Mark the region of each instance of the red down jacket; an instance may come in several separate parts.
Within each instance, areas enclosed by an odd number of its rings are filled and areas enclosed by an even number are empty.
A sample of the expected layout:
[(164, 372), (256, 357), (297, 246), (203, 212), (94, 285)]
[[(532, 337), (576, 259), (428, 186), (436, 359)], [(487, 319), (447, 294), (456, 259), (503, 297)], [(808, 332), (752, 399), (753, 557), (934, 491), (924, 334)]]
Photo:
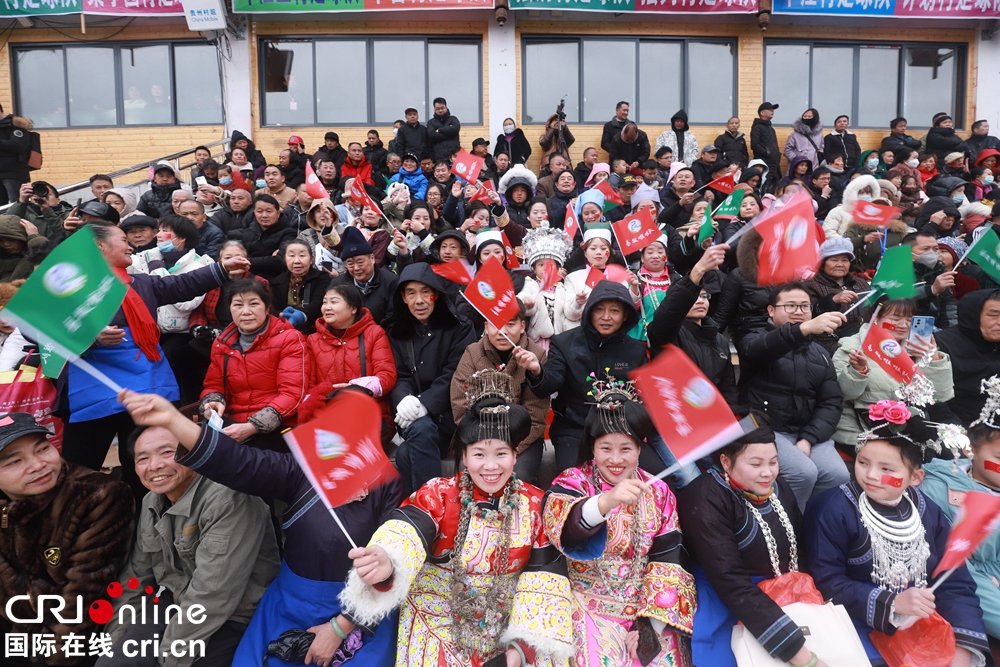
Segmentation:
[(310, 374), (310, 361), (304, 337), (284, 320), (270, 315), (268, 329), (257, 338), (247, 351), (242, 352), (232, 347), (239, 340), (239, 331), (235, 324), (230, 324), (213, 343), (211, 354), (211, 364), (206, 377), (202, 397), (213, 392), (223, 393), (226, 403), (226, 417), (237, 422), (246, 422), (248, 418), (266, 406), (270, 406), (282, 415), (284, 427), (295, 426), (297, 409), (305, 394)]
[[(340, 384), (365, 376), (376, 376), (381, 384), (382, 397), (378, 399), (385, 419), (391, 416), (390, 394), (396, 383), (397, 371), (389, 340), (385, 332), (375, 321), (367, 308), (363, 308), (361, 317), (339, 337), (330, 332), (322, 317), (316, 320), (316, 332), (306, 337), (311, 360), (311, 378), (308, 386), (311, 388), (323, 383)], [(361, 367), (360, 341), (363, 337), (364, 346), (365, 368)]]

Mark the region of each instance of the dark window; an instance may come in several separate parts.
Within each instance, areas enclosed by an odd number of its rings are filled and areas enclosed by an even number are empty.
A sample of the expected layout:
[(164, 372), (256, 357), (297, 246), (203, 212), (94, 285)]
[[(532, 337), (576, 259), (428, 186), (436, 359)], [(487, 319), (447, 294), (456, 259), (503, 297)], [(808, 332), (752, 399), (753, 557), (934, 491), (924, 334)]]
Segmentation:
[(33, 120), (37, 128), (100, 127), (147, 125), (222, 124), (221, 83), (217, 53), (214, 46), (194, 41), (138, 44), (23, 46), (12, 47), (16, 112)]
[(352, 125), (389, 124), (403, 117), (405, 108), (413, 106), (419, 110), (422, 124), (433, 114), (432, 99), (444, 96), (452, 114), (469, 126), (482, 123), (482, 67), (481, 37), (432, 38), (400, 34), (400, 36), (335, 38), (315, 37), (287, 38), (261, 38), (260, 43), (260, 77), (262, 124), (267, 126)]
[(964, 108), (965, 46), (930, 44), (769, 41), (765, 43), (765, 99), (779, 103), (781, 107), (774, 118), (778, 124), (788, 125), (808, 107), (816, 108), (825, 127), (832, 129), (833, 121), (839, 115), (850, 115), (852, 127), (886, 129), (889, 121), (896, 116), (906, 116), (910, 127), (929, 127), (933, 114), (943, 110), (954, 118), (958, 128), (965, 116), (957, 111)]
[(523, 116), (525, 124), (546, 122), (562, 98), (566, 99), (565, 111), (569, 122), (603, 123), (613, 117), (618, 101), (630, 102), (630, 117), (640, 123), (667, 124), (678, 109), (686, 109), (692, 124), (724, 124), (736, 111), (736, 44), (735, 40), (627, 38), (574, 38), (523, 36), (522, 67)]

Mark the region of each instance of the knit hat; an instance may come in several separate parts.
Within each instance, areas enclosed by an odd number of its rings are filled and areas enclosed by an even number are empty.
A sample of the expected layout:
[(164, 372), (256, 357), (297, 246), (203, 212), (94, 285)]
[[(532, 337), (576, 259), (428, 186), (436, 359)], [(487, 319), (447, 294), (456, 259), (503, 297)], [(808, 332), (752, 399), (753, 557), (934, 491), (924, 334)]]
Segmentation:
[(669, 174), (667, 179), (667, 183), (670, 183), (673, 179), (679, 170), (689, 168), (682, 162), (676, 161), (672, 163), (671, 162)]
[(603, 172), (610, 175), (611, 171), (609, 164), (601, 162), (602, 163), (595, 163), (592, 168), (591, 172), (583, 185), (587, 187), (594, 185), (595, 181), (594, 181), (596, 174)]
[(853, 244), (849, 239), (842, 237), (835, 237), (822, 243), (820, 250), (822, 260), (841, 255), (848, 255), (852, 261), (855, 259), (853, 248)]
[(13, 215), (0, 215), (0, 239), (12, 240), (16, 241), (27, 242), (27, 233), (24, 228), (20, 223), (20, 217)]
[(342, 235), (342, 244), (341, 259), (345, 261), (353, 257), (373, 254), (373, 249), (360, 230), (355, 227), (347, 227)]
[(938, 247), (945, 249), (952, 255), (953, 261), (956, 264), (960, 258), (964, 256), (968, 249), (968, 245), (956, 237), (943, 237), (938, 239)]

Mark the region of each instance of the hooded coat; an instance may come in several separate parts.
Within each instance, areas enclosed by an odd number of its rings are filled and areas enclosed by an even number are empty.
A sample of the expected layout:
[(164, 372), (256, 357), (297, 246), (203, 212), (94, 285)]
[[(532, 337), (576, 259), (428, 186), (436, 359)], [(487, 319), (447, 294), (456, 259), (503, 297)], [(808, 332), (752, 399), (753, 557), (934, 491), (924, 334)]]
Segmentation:
[(47, 240), (39, 234), (29, 236), (17, 217), (10, 215), (0, 215), (0, 239), (6, 239), (19, 241), (25, 244), (24, 249), (20, 253), (12, 254), (0, 249), (0, 282), (9, 282), (15, 280), (28, 278), (32, 272), (32, 267), (25, 256), (25, 252), (30, 248), (45, 244)]
[[(915, 220), (913, 226), (920, 231), (932, 234), (937, 238), (951, 237), (960, 232), (960, 225), (961, 215), (958, 208), (949, 196), (933, 196), (925, 202)], [(932, 216), (940, 210), (956, 221), (950, 229), (944, 230), (930, 220)], [(937, 180), (953, 180), (955, 187), (960, 187), (961, 179), (950, 177)], [(945, 185), (952, 185), (951, 182)]]
[(179, 181), (166, 185), (160, 185), (152, 183), (149, 190), (142, 195), (136, 208), (137, 211), (150, 217), (157, 219), (173, 213), (172, 198), (174, 192), (183, 188), (183, 184)]
[[(585, 304), (581, 326), (557, 335), (550, 340), (549, 357), (538, 376), (527, 374), (529, 387), (540, 398), (559, 392), (551, 404), (555, 414), (550, 432), (581, 432), (592, 401), (588, 394), (592, 387), (590, 374), (603, 379), (606, 372), (618, 380), (628, 380), (628, 373), (648, 362), (647, 345), (627, 335), (640, 319), (630, 293), (623, 285), (602, 280), (594, 288)], [(597, 303), (611, 299), (621, 303), (626, 316), (621, 327), (607, 338), (603, 338), (591, 322), (591, 313)]]
[(978, 418), (986, 398), (981, 392), (981, 381), (1000, 373), (1000, 342), (988, 342), (982, 335), (980, 327), (980, 316), (988, 299), (994, 292), (990, 290), (981, 290), (965, 295), (958, 303), (957, 326), (937, 332), (935, 338), (939, 348), (950, 356), (953, 375), (955, 396), (948, 404), (952, 412), (967, 426)]
[[(254, 169), (262, 168), (266, 166), (267, 162), (261, 151), (257, 149), (253, 141), (239, 130), (234, 130), (230, 138), (230, 147), (234, 146), (239, 140), (246, 140), (248, 145), (244, 152), (249, 163), (253, 165)], [(232, 162), (232, 150), (225, 155), (225, 163)]]
[(517, 127), (508, 139), (506, 134), (502, 133), (497, 136), (493, 153), (495, 159), (500, 153), (506, 153), (510, 158), (510, 164), (513, 165), (526, 163), (532, 152), (531, 144), (526, 138), (521, 128)]
[(823, 126), (818, 117), (818, 113), (814, 111), (814, 116), (816, 120), (815, 126), (811, 128), (803, 122), (802, 118), (798, 118), (792, 123), (793, 131), (786, 141), (783, 152), (784, 156), (790, 161), (797, 156), (804, 156), (814, 165), (820, 164), (824, 157), (822, 152), (824, 147)]
[(845, 187), (842, 198), (842, 204), (829, 212), (823, 223), (824, 234), (827, 240), (845, 235), (849, 227), (855, 222), (850, 213), (861, 191), (866, 188), (871, 188), (871, 199), (878, 199), (881, 195), (881, 188), (876, 178), (870, 175), (864, 175), (856, 178)]
[[(500, 178), (497, 191), (503, 194), (506, 212), (511, 222), (517, 223), (526, 229), (532, 228), (528, 219), (529, 204), (534, 194), (537, 183), (537, 177), (522, 164), (514, 165)], [(519, 185), (527, 188), (528, 196), (522, 204), (514, 203), (511, 196), (514, 188)]]
[[(699, 149), (697, 138), (689, 129), (687, 112), (681, 109), (671, 117), (671, 127), (660, 134), (655, 143), (652, 153), (655, 154), (661, 147), (667, 146), (673, 150), (674, 161), (689, 164), (699, 157)], [(677, 133), (673, 128), (674, 120), (684, 120), (683, 135), (683, 141), (679, 143), (677, 137)]]
[(135, 191), (132, 188), (126, 187), (124, 188), (113, 188), (107, 191), (120, 197), (124, 203), (124, 209), (120, 213), (121, 222), (131, 215), (137, 213), (138, 197)]
[(719, 390), (728, 404), (735, 409), (739, 401), (734, 369), (731, 358), (729, 340), (723, 336), (717, 323), (710, 317), (705, 317), (700, 325), (688, 319), (687, 314), (696, 302), (699, 294), (704, 287), (693, 282), (687, 277), (683, 277), (668, 289), (662, 303), (656, 310), (651, 323), (647, 326), (647, 334), (650, 350), (655, 351), (668, 344), (674, 344), (681, 348)]
[(34, 126), (30, 119), (10, 114), (0, 117), (0, 179), (16, 180), (22, 183), (27, 183), (30, 179), (30, 172), (28, 166), (28, 161), (31, 150), (31, 142), (29, 132)]
[(975, 164), (978, 160), (980, 153), (987, 149), (995, 150), (1000, 149), (1000, 139), (989, 134), (980, 136), (973, 133), (965, 142), (968, 148), (970, 164)]
[(390, 342), (397, 369), (397, 383), (390, 396), (394, 409), (404, 397), (411, 395), (417, 397), (437, 424), (442, 433), (450, 435), (455, 429), (451, 406), (450, 393), (451, 380), (466, 349), (476, 339), (472, 324), (456, 313), (454, 304), (447, 298), (438, 298), (427, 325), (418, 324), (403, 300), (403, 290), (408, 282), (420, 282), (432, 288), (440, 295), (445, 294), (445, 280), (433, 272), (429, 264), (417, 263), (404, 267), (393, 296), (393, 314), (385, 326)]
[(737, 268), (730, 272), (725, 280), (714, 317), (721, 331), (728, 329), (734, 342), (737, 346), (742, 338), (751, 332), (763, 328), (768, 321), (767, 309), (771, 288), (757, 285), (758, 255), (762, 240), (758, 232), (750, 230), (740, 239), (736, 249)]
[[(854, 248), (855, 260), (852, 264), (851, 270), (857, 272), (875, 270), (882, 256), (881, 241), (865, 242), (864, 237), (873, 232), (877, 231), (886, 232), (885, 228), (878, 227), (874, 225), (856, 222), (852, 220), (843, 236), (851, 241)], [(891, 222), (887, 230), (886, 243), (887, 248), (894, 247), (902, 244), (905, 236), (908, 232), (908, 225), (899, 218)]]
[(771, 420), (775, 431), (791, 434), (795, 440), (804, 439), (814, 445), (832, 439), (841, 415), (843, 397), (829, 353), (822, 345), (801, 333), (800, 325), (787, 323), (777, 327), (769, 318), (765, 327), (746, 336), (737, 344), (741, 365), (740, 385), (742, 402), (753, 410), (766, 413)]
[[(12, 605), (12, 615), (22, 619), (37, 617), (34, 604), (40, 594), (65, 596), (67, 603), (63, 616), (68, 619), (74, 618), (78, 594), (88, 604), (104, 595), (108, 583), (117, 580), (117, 575), (126, 562), (133, 539), (135, 504), (129, 486), (111, 476), (63, 461), (55, 487), (45, 493), (12, 501), (0, 492), (0, 511), (3, 517), (3, 529), (0, 534), (0, 598), (6, 603), (15, 596), (31, 596)], [(0, 632), (89, 635), (100, 630), (87, 613), (83, 614), (82, 623), (62, 623), (50, 613), (45, 613), (41, 623), (13, 623), (4, 615), (0, 615)], [(43, 662), (49, 665), (74, 665), (79, 659), (65, 656), (61, 649)], [(46, 551), (58, 559), (54, 565), (45, 558)]]

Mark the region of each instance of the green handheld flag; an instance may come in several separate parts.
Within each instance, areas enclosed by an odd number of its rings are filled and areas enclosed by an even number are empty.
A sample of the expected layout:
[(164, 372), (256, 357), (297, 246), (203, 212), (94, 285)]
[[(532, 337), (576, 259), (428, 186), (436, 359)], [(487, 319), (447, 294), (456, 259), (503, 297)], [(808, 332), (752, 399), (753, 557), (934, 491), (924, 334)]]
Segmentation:
[(872, 282), (873, 289), (885, 294), (891, 299), (912, 298), (915, 293), (915, 275), (911, 249), (909, 245), (901, 245), (886, 249)]
[(710, 206), (705, 209), (705, 215), (700, 227), (697, 241), (697, 245), (699, 248), (703, 247), (704, 242), (714, 237), (715, 231), (711, 215), (711, 208)]
[(741, 188), (732, 192), (715, 211), (713, 215), (720, 216), (734, 216), (738, 215), (741, 207), (744, 196), (744, 190)]
[(972, 245), (967, 254), (968, 258), (974, 262), (995, 281), (1000, 282), (1000, 237), (992, 230), (988, 230)]
[(87, 350), (119, 309), (128, 289), (112, 272), (96, 244), (93, 232), (86, 226), (58, 246), (32, 274), (4, 309), (4, 318), (13, 321), (29, 335), (37, 337), (42, 349), (43, 372), (50, 377), (56, 377), (67, 359), (74, 360)]

